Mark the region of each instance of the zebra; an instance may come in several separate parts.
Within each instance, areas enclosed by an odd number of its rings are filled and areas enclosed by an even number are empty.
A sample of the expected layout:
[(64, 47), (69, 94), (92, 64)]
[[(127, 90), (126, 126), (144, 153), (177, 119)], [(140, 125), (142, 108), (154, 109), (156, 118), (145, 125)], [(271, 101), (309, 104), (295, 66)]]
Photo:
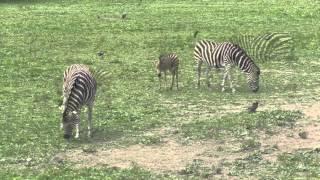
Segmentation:
[(237, 44), (244, 49), (245, 49), (248, 54), (256, 60), (263, 61), (276, 58), (294, 58), (294, 44), (292, 36), (288, 33), (283, 33), (276, 32), (272, 33), (267, 33), (255, 36), (251, 35), (240, 35), (232, 37), (230, 41), (233, 43)]
[(73, 64), (67, 68), (64, 72), (63, 85), (63, 101), (61, 109), (63, 111), (61, 127), (64, 129), (64, 139), (70, 139), (74, 126), (76, 130), (75, 138), (79, 138), (79, 133), (80, 113), (81, 107), (86, 104), (88, 108), (88, 137), (91, 137), (92, 119), (92, 110), (95, 98), (96, 91), (97, 87), (97, 83), (93, 75), (90, 71), (88, 66), (81, 64)]
[(166, 72), (169, 71), (171, 72), (172, 76), (172, 81), (170, 89), (172, 90), (174, 84), (174, 80), (176, 76), (176, 86), (178, 90), (178, 75), (179, 61), (178, 57), (175, 53), (171, 53), (169, 54), (164, 54), (159, 56), (159, 59), (154, 61), (155, 69), (156, 67), (157, 74), (159, 78), (159, 86), (161, 90), (161, 76), (162, 72), (164, 73), (165, 83), (166, 81)]
[(260, 69), (246, 53), (241, 47), (235, 44), (229, 42), (217, 43), (205, 40), (200, 40), (196, 45), (194, 49), (194, 57), (197, 63), (198, 79), (198, 89), (200, 86), (201, 66), (204, 61), (207, 65), (207, 72), (206, 72), (208, 84), (209, 86), (208, 76), (210, 71), (212, 67), (219, 69), (224, 68), (225, 72), (224, 71), (223, 79), (221, 84), (223, 93), (225, 90), (224, 86), (227, 76), (230, 83), (230, 87), (233, 93), (235, 92), (232, 82), (231, 77), (231, 70), (234, 65), (238, 66), (247, 76), (247, 80), (249, 87), (253, 92), (257, 92), (259, 89), (259, 81)]

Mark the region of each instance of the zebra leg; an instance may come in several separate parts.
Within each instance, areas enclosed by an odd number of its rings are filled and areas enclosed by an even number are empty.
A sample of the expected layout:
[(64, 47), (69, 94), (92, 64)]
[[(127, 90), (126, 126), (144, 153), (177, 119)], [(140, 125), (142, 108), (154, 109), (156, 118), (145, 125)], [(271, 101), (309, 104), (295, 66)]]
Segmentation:
[(165, 89), (167, 87), (167, 83), (166, 72), (164, 72), (164, 76), (165, 84)]
[(206, 80), (208, 88), (210, 88), (211, 84), (210, 83), (210, 77), (211, 67), (209, 66), (207, 66), (206, 75)]
[(236, 90), (235, 89), (233, 86), (233, 84), (231, 76), (231, 69), (230, 67), (228, 75), (228, 79), (230, 83), (230, 88), (232, 89), (232, 93), (235, 93)]
[(202, 61), (198, 61), (197, 64), (198, 65), (197, 70), (197, 76), (198, 74), (197, 79), (198, 83), (197, 81), (197, 87), (200, 88), (200, 81), (201, 71), (201, 67), (203, 62)]
[(227, 77), (229, 72), (228, 73), (228, 68), (226, 68), (224, 73), (222, 83), (221, 82), (222, 90), (220, 91), (224, 92), (225, 90), (225, 81)]
[(75, 125), (76, 131), (75, 138), (78, 139), (79, 137), (79, 123), (76, 123)]
[(178, 91), (178, 69), (176, 69), (176, 85)]
[(175, 71), (173, 71), (172, 74), (172, 81), (171, 85), (170, 90), (172, 90), (174, 83), (175, 75)]
[(88, 135), (89, 139), (91, 136), (92, 122), (92, 111), (93, 105), (89, 105), (88, 108)]

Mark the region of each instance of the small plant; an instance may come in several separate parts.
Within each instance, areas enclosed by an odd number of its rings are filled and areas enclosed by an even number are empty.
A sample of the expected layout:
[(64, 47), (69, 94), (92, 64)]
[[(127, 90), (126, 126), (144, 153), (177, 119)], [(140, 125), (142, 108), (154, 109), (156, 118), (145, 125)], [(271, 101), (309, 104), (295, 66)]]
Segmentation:
[(261, 147), (261, 143), (257, 141), (254, 139), (247, 139), (249, 140), (244, 140), (241, 145), (240, 147), (242, 151), (249, 151), (253, 150), (258, 149)]
[(142, 135), (144, 136), (139, 136), (141, 137), (137, 138), (137, 143), (147, 145), (153, 145), (161, 143), (162, 141), (160, 136), (150, 135)]
[[(188, 164), (185, 169), (180, 172), (180, 174), (191, 176), (196, 176), (204, 178), (208, 178), (209, 176), (213, 174), (213, 172), (214, 172), (212, 168), (207, 167), (203, 165), (203, 160), (197, 159), (195, 159), (191, 162), (193, 163)], [(219, 169), (218, 172), (221, 172)]]

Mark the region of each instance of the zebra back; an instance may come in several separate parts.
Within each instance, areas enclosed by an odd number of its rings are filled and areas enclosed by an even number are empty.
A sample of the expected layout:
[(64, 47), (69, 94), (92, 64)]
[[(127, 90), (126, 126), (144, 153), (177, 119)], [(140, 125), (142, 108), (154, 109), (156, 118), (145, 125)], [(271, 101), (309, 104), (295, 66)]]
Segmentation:
[(204, 59), (210, 59), (210, 57), (215, 48), (218, 44), (218, 43), (212, 41), (206, 40), (200, 40), (200, 41), (196, 43), (194, 50), (194, 57), (196, 61), (204, 61)]
[(269, 60), (275, 58), (291, 58), (293, 55), (293, 40), (290, 34), (288, 33), (267, 33), (260, 35), (256, 36), (250, 35), (242, 35), (236, 36), (231, 38), (231, 42), (238, 44), (244, 49), (245, 49), (248, 54), (251, 57), (256, 60), (261, 61)]
[[(73, 64), (65, 70), (64, 75), (64, 82), (63, 86), (64, 100), (63, 102), (64, 112), (67, 108), (68, 104), (67, 104), (69, 100), (72, 93), (77, 94), (77, 102), (74, 104), (78, 106), (81, 105), (88, 103), (88, 101), (93, 101), (94, 96), (96, 91), (96, 81), (94, 77), (87, 66), (82, 64)], [(77, 83), (78, 85), (77, 89), (75, 89), (76, 85)], [(85, 85), (79, 85), (83, 83), (85, 83)]]
[(161, 54), (159, 57), (159, 61), (160, 69), (162, 70), (166, 70), (172, 68), (173, 68), (177, 69), (179, 65), (179, 61), (178, 57), (175, 53), (172, 53), (168, 54)]

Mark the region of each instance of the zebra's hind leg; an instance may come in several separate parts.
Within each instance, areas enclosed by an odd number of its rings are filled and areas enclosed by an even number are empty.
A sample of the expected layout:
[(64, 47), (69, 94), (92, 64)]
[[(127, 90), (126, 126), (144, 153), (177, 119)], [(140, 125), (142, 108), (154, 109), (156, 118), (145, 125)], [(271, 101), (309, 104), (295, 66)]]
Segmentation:
[(161, 91), (161, 83), (162, 85), (161, 81), (161, 77), (159, 75), (159, 88)]
[(212, 87), (211, 86), (210, 81), (212, 77), (212, 74), (210, 74), (211, 70), (211, 67), (209, 66), (207, 66), (206, 75), (206, 80), (208, 88)]
[(164, 72), (164, 76), (165, 86), (165, 90), (167, 87), (167, 83), (166, 72)]
[(88, 105), (88, 137), (90, 138), (91, 137), (92, 123), (92, 111), (93, 105), (91, 104), (92, 105)]

